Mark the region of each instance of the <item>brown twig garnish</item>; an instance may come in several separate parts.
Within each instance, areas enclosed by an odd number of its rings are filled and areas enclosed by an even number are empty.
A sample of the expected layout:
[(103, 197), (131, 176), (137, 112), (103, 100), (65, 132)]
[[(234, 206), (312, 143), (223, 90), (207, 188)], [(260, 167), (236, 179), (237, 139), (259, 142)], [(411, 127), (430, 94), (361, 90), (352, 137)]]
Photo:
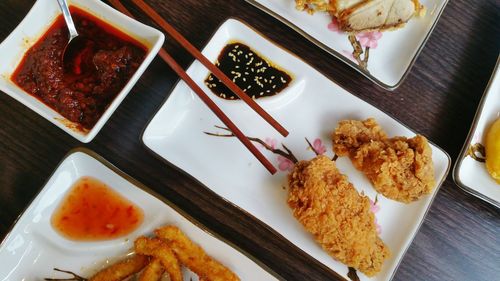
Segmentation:
[(313, 151), (316, 155), (317, 156), (321, 155), (320, 154), (313, 146), (307, 138), (307, 136), (305, 139), (308, 145)]
[(69, 274), (73, 276), (72, 278), (61, 279), (55, 278), (44, 278), (44, 280), (49, 281), (85, 281), (89, 280), (76, 274), (70, 271), (63, 270), (56, 268), (55, 268), (52, 270)]
[[(286, 158), (294, 163), (296, 163), (299, 161), (297, 159), (289, 149), (283, 144), (281, 144), (284, 150), (274, 148), (269, 145), (264, 141), (258, 138), (254, 137), (250, 137), (246, 136), (246, 138), (253, 142), (255, 142), (261, 144), (265, 148), (275, 154), (282, 156)], [(214, 127), (230, 132), (230, 133), (226, 134), (222, 134), (207, 132), (203, 132), (206, 134), (211, 136), (220, 137), (235, 137), (235, 136), (231, 131), (230, 129), (216, 125)]]
[(353, 281), (360, 281), (360, 279), (358, 275), (357, 274), (356, 269), (355, 269), (352, 267), (348, 267), (348, 271), (349, 269), (347, 276)]
[[(348, 38), (353, 48), (353, 56), (356, 60), (361, 69), (362, 69), (368, 72), (367, 66), (368, 68), (369, 53), (370, 47), (366, 47), (364, 51), (363, 48), (358, 40), (354, 34), (350, 34), (349, 33)], [(363, 58), (360, 57), (364, 54)]]
[(484, 146), (480, 143), (475, 143), (477, 144), (472, 145), (468, 148), (467, 155), (468, 155), (475, 160), (479, 162), (485, 162), (486, 156), (485, 150)]

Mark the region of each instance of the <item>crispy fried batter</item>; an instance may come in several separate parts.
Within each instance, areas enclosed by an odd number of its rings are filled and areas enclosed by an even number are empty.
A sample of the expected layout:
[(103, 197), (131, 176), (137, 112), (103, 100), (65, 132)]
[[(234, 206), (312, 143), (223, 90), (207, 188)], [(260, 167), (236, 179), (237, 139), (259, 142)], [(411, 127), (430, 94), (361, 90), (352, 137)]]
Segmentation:
[(206, 254), (202, 248), (196, 245), (175, 226), (166, 226), (156, 230), (155, 233), (159, 238), (164, 240), (172, 249), (182, 264), (183, 264), (189, 268), (198, 275), (201, 279), (209, 281), (224, 281), (239, 280), (239, 278), (230, 270)]
[(89, 281), (120, 281), (142, 270), (149, 262), (149, 258), (145, 256), (141, 255), (136, 255), (132, 257), (122, 261), (116, 263), (100, 271), (89, 279)]
[(324, 12), (328, 12), (332, 10), (334, 6), (334, 5), (331, 1), (330, 4), (328, 0), (295, 0), (296, 4), (296, 9), (303, 11), (307, 11), (310, 14), (321, 11)]
[(165, 269), (162, 264), (160, 259), (154, 257), (151, 261), (145, 268), (140, 275), (139, 280), (140, 281), (157, 281), (161, 280), (163, 274), (165, 270)]
[(155, 238), (140, 237), (135, 240), (135, 252), (144, 255), (149, 255), (154, 257), (160, 260), (163, 266), (169, 275), (171, 281), (182, 281), (182, 275), (180, 266), (178, 261), (176, 257), (168, 245), (163, 241), (159, 239)]
[(390, 254), (389, 249), (377, 235), (374, 215), (370, 210), (369, 199), (365, 196), (360, 195), (346, 177), (338, 171), (333, 161), (325, 156), (319, 156), (309, 161), (301, 161), (295, 165), (294, 169), (288, 177), (289, 190), (288, 203), (297, 219), (325, 250), (334, 258), (342, 262), (348, 266), (356, 268), (368, 276), (372, 276), (379, 272), (384, 261)]
[(370, 118), (364, 121), (350, 120), (341, 121), (333, 134), (333, 149), (338, 156), (349, 156), (354, 166), (368, 177), (378, 192), (391, 199), (406, 203), (418, 200), (423, 195), (431, 193), (435, 183), (431, 149), (425, 137), (418, 135), (413, 138), (398, 137), (388, 138), (381, 128), (374, 119)]

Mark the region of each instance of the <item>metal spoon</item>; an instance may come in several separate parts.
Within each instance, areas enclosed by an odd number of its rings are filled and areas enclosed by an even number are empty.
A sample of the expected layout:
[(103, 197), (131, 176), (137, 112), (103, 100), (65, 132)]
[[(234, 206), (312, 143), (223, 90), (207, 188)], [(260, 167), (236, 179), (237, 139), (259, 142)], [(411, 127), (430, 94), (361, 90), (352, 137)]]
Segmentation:
[(62, 54), (62, 58), (63, 66), (65, 70), (69, 70), (79, 75), (81, 71), (78, 66), (78, 71), (75, 71), (75, 68), (73, 64), (75, 56), (85, 47), (85, 41), (82, 36), (79, 36), (69, 10), (68, 4), (66, 0), (57, 0), (58, 3), (61, 10), (69, 32), (69, 39), (64, 49)]

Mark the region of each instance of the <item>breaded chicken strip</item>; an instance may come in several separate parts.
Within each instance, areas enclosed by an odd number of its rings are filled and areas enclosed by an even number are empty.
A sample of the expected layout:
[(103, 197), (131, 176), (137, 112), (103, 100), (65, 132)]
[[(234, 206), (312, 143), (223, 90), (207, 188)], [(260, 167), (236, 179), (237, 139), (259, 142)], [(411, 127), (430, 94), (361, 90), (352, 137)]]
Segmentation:
[(418, 200), (422, 196), (431, 192), (435, 185), (434, 171), (432, 159), (432, 152), (426, 138), (420, 135), (408, 139), (404, 137), (388, 138), (381, 128), (374, 119), (370, 118), (364, 121), (350, 120), (341, 121), (333, 134), (333, 150), (339, 156), (349, 156), (354, 166), (368, 177), (378, 192), (391, 199), (406, 203)]
[(338, 171), (333, 161), (325, 156), (318, 156), (310, 161), (301, 161), (297, 163), (288, 178), (289, 190), (288, 203), (291, 208), (296, 219), (313, 235), (318, 243), (334, 258), (350, 267), (354, 267), (368, 276), (372, 276), (379, 272), (385, 259), (391, 255), (388, 248), (378, 236), (374, 219), (374, 215), (370, 210), (369, 199), (365, 196), (360, 195), (346, 177)]

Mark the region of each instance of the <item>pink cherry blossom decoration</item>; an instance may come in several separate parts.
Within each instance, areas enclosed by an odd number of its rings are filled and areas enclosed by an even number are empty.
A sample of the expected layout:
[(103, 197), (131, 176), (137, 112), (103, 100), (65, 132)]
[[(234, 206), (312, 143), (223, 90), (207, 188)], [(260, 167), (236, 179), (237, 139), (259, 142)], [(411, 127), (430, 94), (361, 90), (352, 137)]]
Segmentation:
[[(380, 210), (380, 206), (374, 202), (374, 201), (370, 199), (370, 210), (375, 214)], [(375, 220), (374, 220), (376, 227), (377, 234), (381, 234), (381, 227), (378, 223), (376, 216), (375, 215)]]
[(314, 149), (317, 153), (321, 155), (325, 153), (326, 152), (326, 148), (323, 144), (321, 140), (322, 139), (316, 138), (318, 139), (315, 139), (312, 145)]
[(377, 48), (378, 44), (378, 40), (382, 37), (382, 32), (376, 31), (372, 31), (374, 32), (363, 32), (356, 35), (356, 37), (363, 48), (364, 47), (369, 47), (373, 49)]
[(286, 171), (290, 172), (293, 168), (294, 167), (294, 163), (290, 160), (280, 155), (277, 157), (278, 161), (278, 167), (280, 171)]
[(333, 18), (331, 22), (329, 23), (327, 27), (330, 31), (335, 32), (341, 34), (339, 33), (343, 33), (338, 24), (338, 22), (336, 18)]

